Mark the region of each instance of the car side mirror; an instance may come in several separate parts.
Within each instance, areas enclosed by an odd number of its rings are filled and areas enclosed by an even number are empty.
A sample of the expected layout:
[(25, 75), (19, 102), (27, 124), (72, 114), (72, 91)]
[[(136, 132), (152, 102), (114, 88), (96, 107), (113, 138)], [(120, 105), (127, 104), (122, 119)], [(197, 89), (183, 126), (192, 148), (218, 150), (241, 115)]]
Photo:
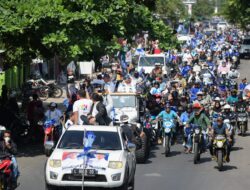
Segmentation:
[(129, 152), (135, 152), (136, 148), (136, 145), (133, 143), (128, 143), (126, 147)]
[(50, 156), (54, 149), (55, 145), (53, 141), (46, 141), (44, 145), (45, 154), (48, 158)]

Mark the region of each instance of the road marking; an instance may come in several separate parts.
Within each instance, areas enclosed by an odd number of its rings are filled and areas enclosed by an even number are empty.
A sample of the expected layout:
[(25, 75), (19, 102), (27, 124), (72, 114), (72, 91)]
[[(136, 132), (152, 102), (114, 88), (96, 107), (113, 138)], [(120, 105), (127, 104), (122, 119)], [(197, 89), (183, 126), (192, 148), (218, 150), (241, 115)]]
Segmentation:
[(144, 176), (151, 177), (161, 177), (162, 175), (158, 173), (147, 173), (149, 174), (144, 174)]

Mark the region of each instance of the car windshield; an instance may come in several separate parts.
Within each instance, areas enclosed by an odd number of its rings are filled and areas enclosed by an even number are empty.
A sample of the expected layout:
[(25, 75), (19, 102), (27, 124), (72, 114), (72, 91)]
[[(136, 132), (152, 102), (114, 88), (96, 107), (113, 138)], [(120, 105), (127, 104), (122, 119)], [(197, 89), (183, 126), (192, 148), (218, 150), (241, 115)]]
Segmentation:
[(136, 107), (136, 96), (131, 96), (123, 95), (125, 96), (112, 95), (113, 104), (114, 108), (132, 107)]
[[(120, 135), (116, 132), (104, 131), (92, 131), (95, 136), (95, 137), (94, 141), (92, 145), (92, 149), (97, 150), (120, 150), (122, 149), (121, 142), (119, 136)], [(83, 143), (84, 131), (75, 131), (71, 130), (73, 131), (66, 131), (60, 141), (58, 145), (58, 148), (61, 149), (83, 149)]]
[(250, 45), (250, 39), (244, 39), (243, 42), (243, 44)]
[(159, 64), (164, 65), (164, 57), (146, 57), (142, 56), (141, 58), (140, 56), (139, 65), (137, 65), (141, 67), (144, 66), (144, 67), (151, 66), (155, 66), (155, 63), (161, 63)]

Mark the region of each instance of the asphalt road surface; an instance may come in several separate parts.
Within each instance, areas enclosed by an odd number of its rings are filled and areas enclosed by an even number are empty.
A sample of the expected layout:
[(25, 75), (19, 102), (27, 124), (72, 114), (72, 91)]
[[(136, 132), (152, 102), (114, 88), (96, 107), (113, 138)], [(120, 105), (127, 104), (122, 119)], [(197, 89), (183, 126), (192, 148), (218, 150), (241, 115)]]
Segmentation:
[[(250, 189), (250, 133), (244, 137), (236, 137), (236, 143), (231, 154), (231, 162), (226, 164), (222, 173), (217, 170), (215, 161), (211, 161), (209, 153), (202, 154), (201, 159), (201, 163), (196, 165), (193, 164), (193, 155), (183, 153), (183, 149), (181, 145), (174, 145), (172, 148), (172, 152), (170, 157), (166, 158), (163, 153), (163, 148), (160, 146), (156, 146), (152, 151), (150, 158), (146, 164), (138, 164), (135, 179), (135, 190), (214, 190), (220, 190), (224, 189), (229, 190), (245, 190)], [(45, 190), (44, 173), (44, 166), (46, 159), (41, 150), (41, 147), (33, 146), (35, 147), (26, 147), (21, 149), (18, 159), (21, 175), (19, 179), (20, 184), (18, 190)], [(250, 67), (250, 60), (242, 60), (240, 66), (241, 78), (246, 77), (250, 80), (250, 75), (249, 71)]]

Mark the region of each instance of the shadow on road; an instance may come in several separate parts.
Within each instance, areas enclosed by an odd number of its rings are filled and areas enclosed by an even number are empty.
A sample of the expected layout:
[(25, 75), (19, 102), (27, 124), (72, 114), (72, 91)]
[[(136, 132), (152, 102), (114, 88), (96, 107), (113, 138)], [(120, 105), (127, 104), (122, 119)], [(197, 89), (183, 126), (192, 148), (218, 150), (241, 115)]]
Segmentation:
[(243, 147), (233, 147), (232, 146), (231, 151), (238, 151), (244, 149)]
[[(222, 172), (233, 170), (239, 169), (235, 166), (225, 165), (224, 165), (221, 171)], [(216, 165), (214, 168), (218, 169), (218, 168)]]
[(18, 152), (17, 157), (33, 157), (41, 155), (44, 155), (44, 149), (42, 144), (39, 145), (39, 144), (35, 145), (26, 145), (28, 146), (18, 148)]
[[(180, 151), (170, 151), (169, 155), (166, 157), (172, 157), (182, 154), (182, 152)], [(163, 155), (165, 155), (165, 153), (160, 153)]]
[(200, 162), (201, 163), (211, 162), (211, 158), (209, 157), (201, 157)]

